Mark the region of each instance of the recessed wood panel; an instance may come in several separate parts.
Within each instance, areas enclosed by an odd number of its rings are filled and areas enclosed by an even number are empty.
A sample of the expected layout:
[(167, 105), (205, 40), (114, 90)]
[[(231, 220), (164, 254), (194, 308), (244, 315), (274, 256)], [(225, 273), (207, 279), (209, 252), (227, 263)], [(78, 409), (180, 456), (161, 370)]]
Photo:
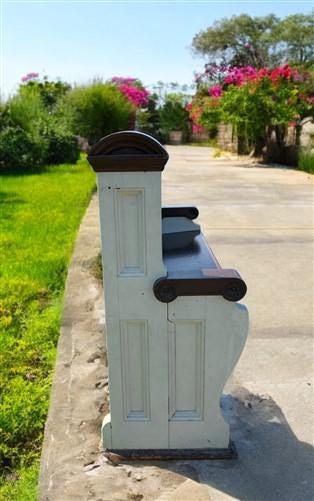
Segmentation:
[(123, 398), (124, 420), (149, 420), (149, 361), (148, 338), (148, 329), (146, 320), (125, 320), (120, 322), (122, 375), (123, 387)]
[(115, 208), (118, 270), (118, 275), (122, 276), (135, 275), (144, 275), (146, 270), (146, 259), (145, 226), (144, 189), (115, 189)]
[(169, 339), (170, 382), (170, 420), (203, 420), (204, 372), (204, 321), (186, 320), (181, 321), (170, 322)]

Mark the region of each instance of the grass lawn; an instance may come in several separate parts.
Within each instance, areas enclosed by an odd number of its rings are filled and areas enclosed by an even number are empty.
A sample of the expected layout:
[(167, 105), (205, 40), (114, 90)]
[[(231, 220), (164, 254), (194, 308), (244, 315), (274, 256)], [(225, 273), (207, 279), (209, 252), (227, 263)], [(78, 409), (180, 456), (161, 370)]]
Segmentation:
[(0, 499), (8, 501), (32, 501), (36, 499), (36, 487), (42, 438), (48, 407), (52, 370), (54, 365), (59, 331), (64, 287), (67, 269), (79, 225), (95, 185), (95, 176), (83, 157), (76, 165), (62, 165), (45, 167), (32, 174), (20, 175), (0, 175), (0, 223), (1, 227), (0, 246), (0, 456)]

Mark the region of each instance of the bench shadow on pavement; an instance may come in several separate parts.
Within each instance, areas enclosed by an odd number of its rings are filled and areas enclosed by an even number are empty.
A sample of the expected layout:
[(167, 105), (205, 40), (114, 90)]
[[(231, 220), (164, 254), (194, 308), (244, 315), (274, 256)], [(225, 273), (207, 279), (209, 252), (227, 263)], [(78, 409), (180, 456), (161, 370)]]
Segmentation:
[[(223, 412), (230, 423), (232, 438), (235, 443), (239, 456), (238, 460), (202, 461), (180, 461), (163, 463), (159, 461), (158, 466), (169, 470), (200, 483), (209, 485), (221, 492), (229, 495), (237, 499), (251, 501), (311, 501), (314, 497), (314, 450), (312, 446), (306, 443), (299, 441), (292, 431), (280, 408), (269, 395), (254, 395), (242, 387), (238, 387), (231, 396), (224, 396), (222, 400)], [(300, 420), (302, 420), (302, 412), (300, 408)], [(209, 499), (216, 499), (210, 495)]]

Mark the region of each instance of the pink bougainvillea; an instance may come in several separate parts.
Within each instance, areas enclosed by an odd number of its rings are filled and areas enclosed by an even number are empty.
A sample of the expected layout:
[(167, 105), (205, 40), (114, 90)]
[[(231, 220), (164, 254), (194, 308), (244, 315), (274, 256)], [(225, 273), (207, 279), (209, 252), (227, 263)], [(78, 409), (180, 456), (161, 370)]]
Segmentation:
[(251, 132), (254, 128), (257, 137), (263, 135), (267, 125), (278, 125), (282, 126), (288, 123), (300, 124), (302, 117), (313, 114), (314, 94), (310, 86), (312, 77), (310, 72), (297, 69), (287, 64), (270, 69), (266, 67), (258, 69), (251, 66), (239, 67), (213, 64), (207, 65), (204, 74), (196, 77), (198, 88), (197, 92), (192, 101), (187, 107), (192, 123), (196, 126), (210, 126), (222, 120), (235, 124), (238, 128), (240, 123), (249, 123)]
[(131, 85), (123, 83), (119, 85), (119, 88), (122, 94), (137, 108), (142, 108), (147, 106), (149, 93), (146, 89), (140, 89)]
[(240, 86), (250, 81), (258, 81), (261, 79), (266, 78), (270, 79), (273, 83), (277, 82), (281, 79), (295, 81), (293, 82), (303, 81), (304, 77), (297, 69), (291, 68), (289, 64), (271, 69), (266, 67), (259, 69), (249, 66), (242, 67), (223, 65), (212, 64), (206, 66), (205, 72), (196, 76), (197, 83), (204, 86), (208, 85), (209, 91), (209, 95), (213, 97), (220, 97), (221, 93), (218, 87), (223, 91), (230, 85)]
[(207, 131), (207, 129), (200, 125), (193, 123), (192, 124), (192, 134), (196, 135), (201, 134)]
[(208, 91), (209, 95), (215, 98), (219, 98), (221, 96), (222, 92), (222, 87), (219, 85), (218, 85), (211, 87)]
[(21, 81), (23, 82), (27, 82), (28, 81), (33, 80), (39, 77), (39, 73), (35, 72), (30, 72), (25, 75), (21, 77)]
[(117, 84), (125, 84), (130, 85), (137, 81), (137, 79), (132, 77), (123, 77), (116, 76), (112, 77), (111, 81)]
[(115, 76), (111, 78), (111, 82), (118, 86), (118, 87), (121, 92), (135, 108), (145, 108), (148, 104), (149, 91), (146, 90), (138, 79), (131, 77), (121, 77)]

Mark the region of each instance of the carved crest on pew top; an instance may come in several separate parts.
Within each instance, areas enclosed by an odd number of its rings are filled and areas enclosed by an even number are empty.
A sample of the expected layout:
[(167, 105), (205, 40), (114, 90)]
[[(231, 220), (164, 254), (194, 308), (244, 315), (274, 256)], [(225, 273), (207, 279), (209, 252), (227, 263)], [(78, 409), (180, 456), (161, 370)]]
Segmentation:
[(124, 131), (114, 133), (107, 136), (98, 141), (91, 149), (88, 156), (88, 160), (96, 172), (115, 172), (162, 171), (168, 160), (169, 156), (166, 150), (158, 141), (148, 134), (136, 131)]

